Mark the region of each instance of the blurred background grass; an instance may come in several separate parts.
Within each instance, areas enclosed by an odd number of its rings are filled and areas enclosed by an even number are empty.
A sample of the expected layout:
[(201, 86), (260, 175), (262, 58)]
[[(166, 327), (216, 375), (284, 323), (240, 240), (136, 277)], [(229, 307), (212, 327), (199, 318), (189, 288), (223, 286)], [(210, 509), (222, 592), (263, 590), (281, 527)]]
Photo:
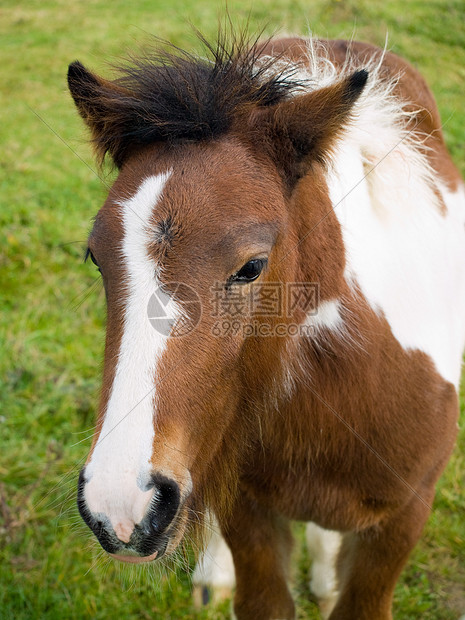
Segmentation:
[[(107, 62), (117, 62), (126, 52), (141, 49), (153, 33), (188, 49), (199, 47), (188, 24), (189, 19), (210, 38), (214, 38), (223, 5), (204, 0), (144, 0), (128, 1), (76, 0), (2, 0), (0, 7), (1, 62), (0, 77), (0, 272), (1, 276), (0, 361), (0, 618), (107, 618), (116, 613), (120, 618), (225, 618), (228, 614), (229, 604), (196, 612), (191, 605), (189, 577), (178, 567), (160, 573), (155, 567), (122, 567), (107, 560), (80, 520), (74, 502), (77, 474), (90, 445), (99, 386), (104, 333), (104, 294), (92, 265), (81, 262), (91, 221), (105, 196), (112, 174), (98, 179), (85, 132), (67, 92), (65, 79), (68, 63), (76, 59), (108, 76)], [(424, 74), (438, 99), (447, 142), (457, 165), (465, 172), (465, 124), (464, 101), (465, 65), (465, 6), (463, 0), (373, 0), (254, 0), (228, 0), (229, 11), (234, 22), (242, 25), (249, 18), (251, 31), (305, 34), (310, 30), (321, 37), (345, 38), (353, 36), (382, 46), (388, 33), (390, 49), (412, 61)], [(455, 619), (465, 612), (465, 415), (463, 390), (461, 432), (456, 451), (439, 485), (434, 509), (425, 531), (396, 590), (395, 618)], [(296, 572), (294, 582), (299, 618), (319, 618), (307, 589), (308, 558), (302, 543), (302, 527), (296, 526)]]

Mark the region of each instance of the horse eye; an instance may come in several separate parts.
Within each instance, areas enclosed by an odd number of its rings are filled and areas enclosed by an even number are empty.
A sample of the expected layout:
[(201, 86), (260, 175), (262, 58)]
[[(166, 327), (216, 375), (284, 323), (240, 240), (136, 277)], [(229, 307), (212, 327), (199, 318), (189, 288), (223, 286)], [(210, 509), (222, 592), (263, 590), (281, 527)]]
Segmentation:
[(251, 282), (257, 279), (260, 275), (267, 262), (266, 259), (254, 259), (249, 261), (235, 274), (231, 278), (231, 282), (246, 283)]
[(99, 272), (101, 271), (99, 266), (93, 254), (89, 248), (88, 247), (86, 253), (85, 257), (84, 262), (86, 262), (88, 258), (89, 258), (96, 267)]

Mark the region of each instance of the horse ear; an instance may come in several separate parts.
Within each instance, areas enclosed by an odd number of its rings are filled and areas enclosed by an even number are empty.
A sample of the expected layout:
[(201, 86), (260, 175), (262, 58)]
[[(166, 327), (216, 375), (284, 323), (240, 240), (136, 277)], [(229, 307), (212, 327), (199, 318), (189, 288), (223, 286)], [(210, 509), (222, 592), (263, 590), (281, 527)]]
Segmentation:
[(324, 163), (327, 159), (332, 147), (349, 119), (355, 103), (363, 90), (368, 78), (368, 71), (360, 70), (341, 81), (335, 84), (283, 102), (270, 109), (261, 110), (251, 116), (252, 134), (258, 139), (275, 162), (290, 190), (299, 179), (306, 174), (313, 161)]
[(120, 123), (121, 116), (118, 111), (123, 112), (123, 108), (131, 109), (127, 104), (130, 100), (131, 94), (125, 89), (97, 76), (85, 68), (79, 61), (70, 64), (68, 70), (68, 86), (79, 113), (91, 130), (94, 144), (98, 158), (101, 163), (108, 152), (117, 166), (121, 168), (126, 152), (124, 145), (116, 137), (120, 133), (114, 131), (116, 125)]

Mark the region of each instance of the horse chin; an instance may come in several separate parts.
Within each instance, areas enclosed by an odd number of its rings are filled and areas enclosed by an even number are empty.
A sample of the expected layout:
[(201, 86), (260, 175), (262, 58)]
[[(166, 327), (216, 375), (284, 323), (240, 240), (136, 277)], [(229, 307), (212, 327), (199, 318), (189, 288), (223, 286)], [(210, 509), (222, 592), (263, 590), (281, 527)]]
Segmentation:
[(158, 555), (158, 551), (156, 551), (149, 556), (142, 557), (138, 556), (124, 555), (113, 554), (111, 553), (109, 554), (112, 558), (125, 563), (137, 564), (144, 563), (152, 562), (156, 559)]
[(176, 520), (176, 524), (170, 536), (165, 552), (166, 557), (173, 554), (180, 544), (184, 536), (186, 529), (188, 518), (188, 514), (187, 509), (183, 507)]

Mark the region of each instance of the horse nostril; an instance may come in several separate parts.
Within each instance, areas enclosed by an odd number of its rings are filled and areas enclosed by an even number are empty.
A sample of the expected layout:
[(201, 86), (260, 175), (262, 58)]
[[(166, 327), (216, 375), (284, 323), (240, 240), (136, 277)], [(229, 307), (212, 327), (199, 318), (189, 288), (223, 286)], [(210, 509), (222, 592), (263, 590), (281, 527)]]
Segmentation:
[[(151, 487), (154, 486), (154, 495), (146, 517), (146, 522), (152, 532), (158, 534), (164, 531), (169, 527), (176, 515), (180, 504), (180, 490), (178, 484), (173, 480), (159, 474), (153, 474)], [(146, 528), (142, 527), (145, 533)]]

